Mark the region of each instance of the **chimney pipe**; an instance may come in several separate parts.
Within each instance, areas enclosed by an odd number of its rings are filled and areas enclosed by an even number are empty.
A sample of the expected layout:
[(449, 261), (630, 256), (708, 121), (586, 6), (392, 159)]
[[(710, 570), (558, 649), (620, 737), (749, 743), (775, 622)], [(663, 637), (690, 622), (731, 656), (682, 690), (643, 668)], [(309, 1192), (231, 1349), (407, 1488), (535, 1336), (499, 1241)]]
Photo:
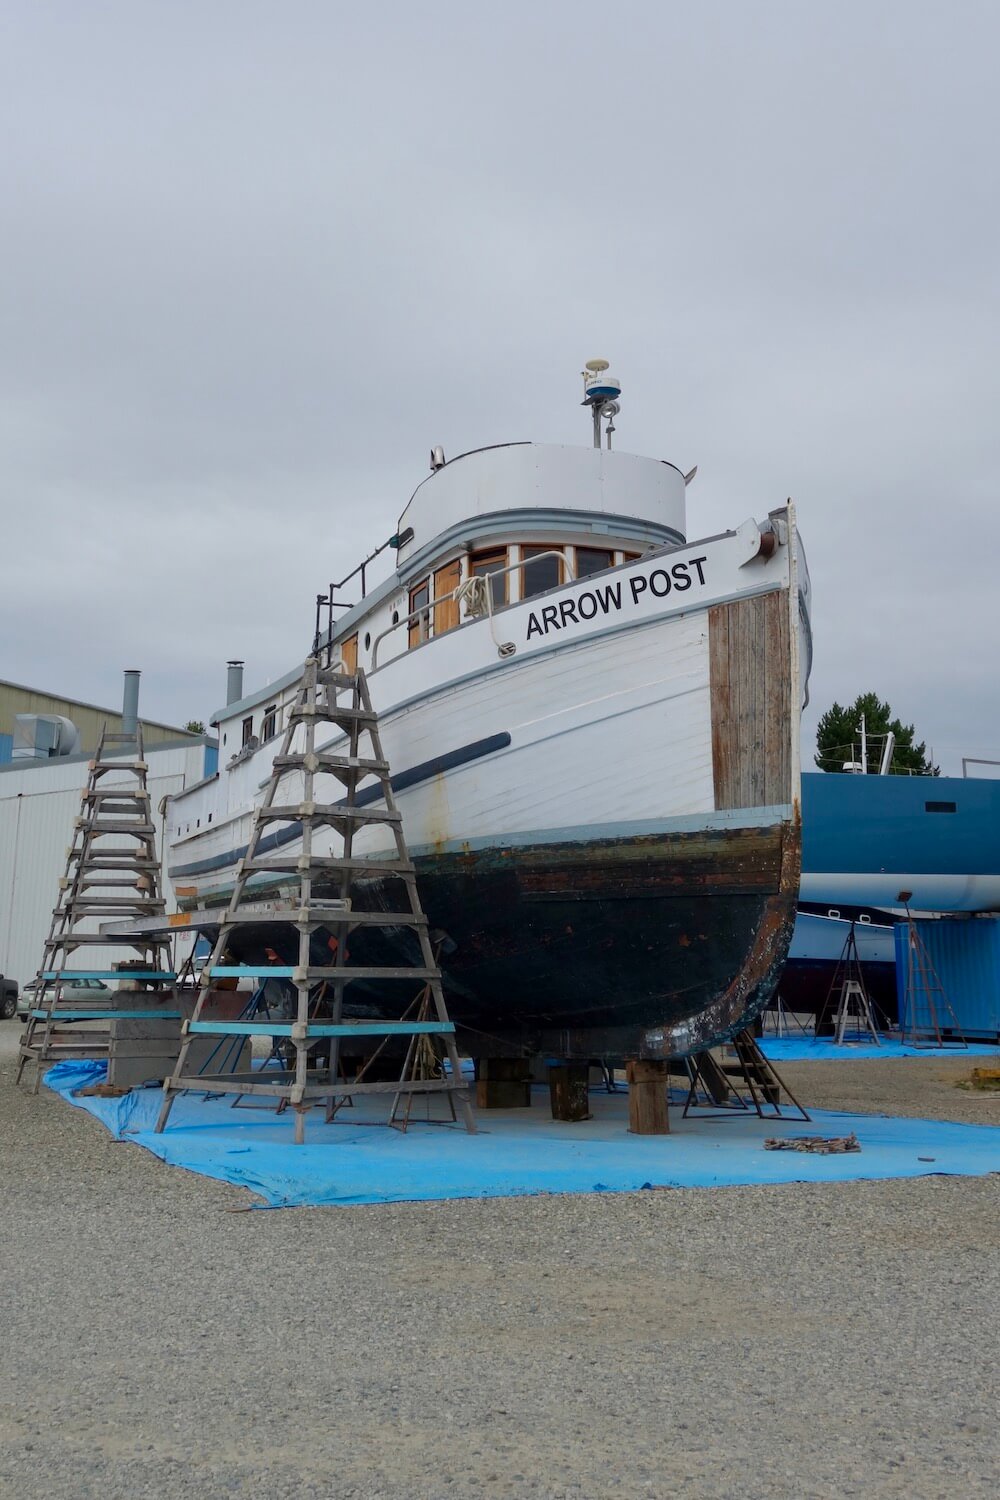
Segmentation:
[(139, 697), (140, 671), (136, 669), (124, 669), (124, 681), (122, 715), (122, 733), (133, 736), (137, 735)]
[(234, 660), (227, 662), (227, 693), (226, 706), (241, 699), (243, 695), (243, 675), (244, 661)]

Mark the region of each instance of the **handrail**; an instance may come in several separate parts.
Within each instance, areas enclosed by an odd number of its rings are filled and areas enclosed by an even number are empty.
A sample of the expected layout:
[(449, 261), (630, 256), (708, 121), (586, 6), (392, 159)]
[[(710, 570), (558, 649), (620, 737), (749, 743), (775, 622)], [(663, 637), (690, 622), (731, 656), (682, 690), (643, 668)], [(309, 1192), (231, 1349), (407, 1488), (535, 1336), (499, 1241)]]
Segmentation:
[(458, 600), (471, 594), (470, 585), (480, 581), (486, 586), (483, 590), (487, 605), (485, 613), (492, 623), (494, 615), (492, 579), (509, 574), (547, 557), (558, 557), (563, 563), (569, 575), (567, 582), (576, 582), (575, 570), (568, 557), (561, 549), (548, 549), (529, 558), (524, 558), (501, 569), (497, 569), (488, 573), (472, 575), (447, 594), (429, 601), (418, 609), (392, 623), (376, 636), (372, 645), (371, 670), (376, 671), (378, 647), (388, 635), (431, 613), (436, 607), (452, 599)]

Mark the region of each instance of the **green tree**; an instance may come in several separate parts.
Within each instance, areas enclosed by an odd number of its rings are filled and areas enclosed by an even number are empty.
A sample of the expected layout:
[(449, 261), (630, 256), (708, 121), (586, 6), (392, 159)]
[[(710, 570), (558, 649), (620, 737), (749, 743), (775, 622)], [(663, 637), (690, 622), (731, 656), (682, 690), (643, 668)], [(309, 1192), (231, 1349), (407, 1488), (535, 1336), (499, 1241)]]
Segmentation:
[(204, 734), (205, 730), (204, 722), (199, 720), (191, 720), (186, 723), (184, 727), (188, 732), (199, 735)]
[(835, 702), (820, 718), (817, 729), (816, 765), (825, 772), (843, 772), (845, 762), (861, 762), (861, 720), (864, 715), (867, 739), (867, 771), (872, 774), (878, 773), (887, 734), (891, 731), (896, 736), (890, 771), (895, 774), (921, 773), (936, 776), (941, 772), (927, 759), (925, 742), (914, 743), (915, 725), (903, 725), (898, 718), (892, 718), (890, 703), (881, 701), (875, 693), (861, 694), (852, 705), (845, 708)]

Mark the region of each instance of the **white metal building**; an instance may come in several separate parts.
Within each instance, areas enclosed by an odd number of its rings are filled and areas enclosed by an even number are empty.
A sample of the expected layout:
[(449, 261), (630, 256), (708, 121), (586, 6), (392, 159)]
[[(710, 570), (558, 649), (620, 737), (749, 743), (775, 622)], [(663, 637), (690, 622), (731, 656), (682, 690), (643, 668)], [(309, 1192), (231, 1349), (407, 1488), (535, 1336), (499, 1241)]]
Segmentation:
[[(33, 978), (39, 966), (61, 877), (65, 872), (66, 853), (80, 808), (80, 793), (88, 779), (89, 756), (77, 755), (47, 760), (23, 760), (0, 766), (0, 973), (22, 985)], [(145, 757), (149, 766), (148, 783), (158, 834), (158, 853), (163, 853), (164, 798), (215, 774), (218, 753), (215, 741), (201, 736), (146, 749)], [(165, 873), (164, 884), (168, 912), (177, 908)], [(117, 957), (134, 957), (134, 953), (108, 949), (106, 954), (109, 964)]]

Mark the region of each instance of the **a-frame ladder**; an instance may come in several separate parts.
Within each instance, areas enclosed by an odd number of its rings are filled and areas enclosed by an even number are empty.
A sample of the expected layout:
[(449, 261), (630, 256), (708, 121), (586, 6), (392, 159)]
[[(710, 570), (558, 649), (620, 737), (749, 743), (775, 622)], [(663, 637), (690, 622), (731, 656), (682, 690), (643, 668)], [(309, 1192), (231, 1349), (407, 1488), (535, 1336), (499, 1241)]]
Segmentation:
[(922, 937), (917, 922), (906, 905), (906, 966), (904, 995), (900, 1023), (900, 1041), (913, 1046), (966, 1048), (968, 1043)]
[[(140, 724), (135, 733), (109, 733), (105, 724), (88, 776), (67, 856), (25, 1031), (20, 1042), (16, 1082), (20, 1080), (29, 1061), (35, 1064), (34, 1093), (46, 1064), (66, 1058), (103, 1058), (109, 1056), (110, 1024), (113, 1019), (148, 1018), (149, 995), (172, 987), (176, 978), (170, 963), (171, 939), (160, 936), (109, 937), (98, 930), (101, 922), (162, 917), (165, 910)], [(132, 948), (140, 957), (111, 968), (99, 960), (91, 967), (79, 967), (75, 958), (83, 948)], [(118, 982), (114, 1005), (108, 1003), (107, 988)], [(132, 755), (111, 755), (113, 746), (132, 749)], [(126, 987), (138, 1009), (129, 1009)], [(98, 982), (93, 998), (86, 992)], [(156, 1009), (161, 1020), (169, 1013)]]
[[(303, 1142), (306, 1110), (323, 1101), (330, 1120), (340, 1101), (370, 1092), (392, 1096), (442, 1092), (457, 1105), (468, 1131), (476, 1129), (432, 946), (364, 672), (322, 665), (317, 654), (308, 658), (262, 803), (256, 811), (247, 848), (208, 964), (193, 1017), (183, 1027), (176, 1072), (166, 1080), (157, 1130), (162, 1132), (178, 1091), (272, 1096), (295, 1110), (295, 1142)], [(294, 1021), (207, 1019), (214, 978), (286, 979), (296, 992)], [(200, 1035), (283, 1038), (294, 1055), (294, 1067), (222, 1075), (197, 1072), (191, 1056), (192, 1042)], [(408, 1067), (414, 1056), (410, 1045), (400, 1078), (392, 1082), (349, 1081), (341, 1076), (341, 1056), (356, 1056), (374, 1041), (383, 1046), (398, 1037), (408, 1044), (416, 1037), (434, 1038), (442, 1047), (449, 1070)], [(349, 948), (350, 935), (396, 933), (387, 946), (397, 948), (400, 928), (410, 933), (420, 951), (418, 963), (352, 963)], [(345, 1017), (345, 989), (363, 982), (366, 1009), (402, 1016), (398, 1020)], [(356, 842), (372, 827), (389, 833), (390, 857), (356, 853)], [(404, 910), (387, 910), (384, 893), (388, 879), (403, 893)], [(312, 1067), (310, 1055), (321, 1041), (330, 1051), (324, 1068)], [(267, 948), (296, 962), (264, 962), (264, 930)], [(414, 1002), (426, 988), (431, 1002), (414, 1015)], [(331, 728), (336, 749), (320, 742), (325, 725)], [(300, 848), (283, 855), (280, 849), (300, 840)]]

